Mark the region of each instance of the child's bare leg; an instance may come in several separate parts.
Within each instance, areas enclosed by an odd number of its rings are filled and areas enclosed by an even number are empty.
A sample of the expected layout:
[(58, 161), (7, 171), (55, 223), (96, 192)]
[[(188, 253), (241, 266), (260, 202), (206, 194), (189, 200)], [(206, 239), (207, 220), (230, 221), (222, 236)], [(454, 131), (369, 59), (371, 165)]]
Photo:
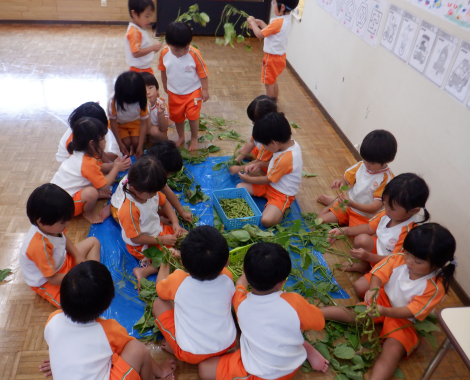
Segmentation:
[(355, 323), (355, 316), (354, 311), (347, 311), (347, 310), (337, 306), (327, 306), (329, 307), (319, 308), (322, 312), (325, 319), (330, 320), (334, 320), (347, 323)]
[(149, 138), (150, 141), (155, 142), (168, 140), (167, 132), (166, 131), (162, 131), (156, 126), (152, 125), (150, 129)]
[(329, 196), (325, 194), (321, 194), (317, 199), (317, 201), (325, 206), (327, 206), (331, 207), (331, 206), (336, 199), (336, 197)]
[(198, 371), (199, 377), (203, 380), (216, 380), (216, 376), (217, 368), (219, 361), (221, 357), (219, 356), (220, 357), (215, 357), (205, 360), (198, 365)]
[(267, 228), (275, 225), (281, 222), (283, 217), (283, 213), (282, 212), (277, 206), (268, 204), (265, 208), (262, 214), (261, 220), (261, 224)]
[(191, 131), (191, 138), (189, 146), (189, 151), (193, 151), (198, 149), (198, 135), (199, 123), (199, 119), (195, 120), (189, 120), (190, 127)]
[(111, 204), (108, 204), (99, 211), (99, 215), (103, 221), (110, 216), (111, 212)]
[(131, 144), (133, 148), (133, 154), (135, 154), (137, 150), (139, 143), (139, 137), (137, 136), (132, 136), (130, 137), (131, 141)]
[(382, 348), (382, 352), (373, 367), (371, 377), (370, 375), (370, 380), (388, 380), (392, 378), (395, 371), (400, 361), (406, 353), (406, 349), (401, 342), (394, 338), (387, 338), (384, 343)]
[(90, 237), (76, 244), (75, 247), (78, 252), (78, 256), (76, 259), (76, 265), (82, 262), (92, 260), (100, 262), (100, 251), (101, 245), (98, 239), (94, 237)]
[(266, 95), (275, 99), (277, 99), (279, 94), (279, 87), (276, 80), (276, 82), (273, 84), (265, 84), (266, 91)]
[(139, 291), (140, 289), (140, 282), (141, 278), (146, 278), (153, 274), (158, 273), (158, 268), (153, 267), (152, 265), (148, 265), (146, 268), (138, 267), (134, 268), (133, 273), (137, 280), (137, 287)]
[[(373, 238), (369, 235), (365, 234), (362, 234), (355, 237), (354, 242), (354, 248), (362, 248), (368, 252), (372, 252), (374, 248), (375, 242)], [(359, 263), (353, 263), (351, 266), (349, 262), (344, 262), (341, 269), (350, 272), (354, 272), (365, 273), (369, 272), (371, 267), (368, 261), (362, 261)]]
[(121, 354), (121, 358), (139, 374), (142, 380), (152, 380), (155, 378), (165, 378), (173, 373), (176, 369), (176, 360), (172, 359), (166, 359), (160, 366), (155, 362), (151, 356), (150, 352), (143, 343), (135, 340), (130, 340), (125, 346)]
[(322, 219), (323, 221), (323, 223), (338, 223), (339, 221), (335, 214), (330, 211), (328, 207), (326, 207), (319, 213), (318, 217)]
[[(156, 298), (153, 305), (152, 309), (152, 313), (155, 318), (157, 318), (166, 311), (174, 309), (174, 304), (172, 301), (168, 300), (163, 300), (159, 298)], [(161, 348), (170, 353), (174, 355), (174, 352), (172, 348), (166, 340), (165, 339), (162, 343)], [(158, 284), (158, 280), (157, 278), (157, 282)]]
[(365, 276), (363, 276), (353, 283), (354, 290), (359, 298), (364, 298), (366, 292), (370, 289), (370, 285)]
[(178, 147), (183, 146), (185, 142), (185, 138), (184, 121), (180, 123), (175, 123), (176, 129), (178, 135), (178, 139), (175, 143), (176, 146)]
[(328, 367), (329, 361), (324, 358), (309, 342), (305, 341), (303, 345), (307, 352), (307, 359), (310, 364), (314, 370), (319, 371), (325, 373), (328, 369)]
[(254, 195), (253, 193), (253, 189), (252, 184), (242, 182), (242, 183), (237, 184), (236, 188), (243, 188), (247, 189), (247, 190), (250, 195)]
[(130, 153), (130, 148), (132, 144), (131, 143), (131, 138), (132, 137), (128, 136), (121, 139), (122, 142), (125, 146), (129, 153)]
[(94, 210), (99, 194), (97, 189), (90, 186), (85, 188), (81, 192), (81, 199), (84, 205), (83, 208), (83, 217), (93, 224), (98, 223), (102, 223), (103, 221), (99, 214), (95, 213)]
[(110, 152), (105, 152), (105, 154), (110, 162), (114, 162), (114, 160), (119, 156), (114, 153)]

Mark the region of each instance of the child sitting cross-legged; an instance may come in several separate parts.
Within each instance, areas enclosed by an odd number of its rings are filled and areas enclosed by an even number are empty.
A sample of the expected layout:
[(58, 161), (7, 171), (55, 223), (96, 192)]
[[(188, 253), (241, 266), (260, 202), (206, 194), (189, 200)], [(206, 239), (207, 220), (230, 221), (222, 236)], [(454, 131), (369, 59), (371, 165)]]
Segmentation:
[[(329, 362), (303, 338), (302, 331), (311, 329), (319, 331), (324, 327), (325, 321), (320, 310), (298, 294), (282, 292), (282, 289), (291, 270), (291, 261), (288, 253), (282, 246), (272, 243), (257, 243), (249, 248), (244, 260), (244, 274), (237, 281), (233, 304), (241, 331), (240, 349), (233, 353), (207, 360), (199, 364), (199, 376), (204, 380), (221, 380), (244, 379), (248, 380), (267, 379), (278, 379), (287, 380), (293, 377), (306, 358), (316, 371), (327, 372)], [(247, 291), (248, 284), (252, 286), (252, 292)]]
[(125, 328), (113, 319), (104, 320), (99, 316), (109, 307), (115, 295), (114, 284), (110, 273), (106, 266), (98, 262), (88, 261), (74, 267), (64, 278), (61, 285), (62, 303), (62, 309), (51, 314), (47, 322), (44, 333), (44, 337), (49, 347), (49, 359), (45, 359), (39, 370), (47, 376), (51, 375), (56, 379), (101, 379), (152, 380), (156, 378), (168, 380), (174, 379), (173, 374), (176, 368), (176, 362), (172, 359), (167, 359), (160, 365), (155, 362), (146, 346), (134, 338), (129, 336)]
[(283, 113), (269, 113), (256, 122), (253, 129), (253, 139), (263, 144), (266, 150), (273, 153), (272, 159), (270, 160), (267, 173), (261, 170), (257, 163), (246, 165), (243, 173), (239, 172), (239, 176), (243, 182), (236, 186), (246, 188), (251, 195), (265, 197), (268, 201), (262, 214), (261, 223), (266, 227), (273, 226), (281, 221), (285, 212), (294, 201), (300, 187), (302, 167), (303, 163), (301, 149), (298, 143), (291, 138), (291, 127)]
[(158, 296), (153, 305), (153, 313), (157, 324), (166, 340), (162, 345), (163, 349), (175, 355), (178, 359), (191, 364), (196, 364), (206, 359), (221, 355), (231, 348), (235, 346), (236, 330), (231, 311), (231, 304), (235, 289), (231, 272), (227, 268), (229, 261), (229, 251), (227, 242), (220, 232), (213, 227), (204, 225), (191, 230), (181, 244), (181, 262), (188, 273), (182, 270), (177, 270), (171, 274), (169, 264), (162, 264), (158, 275), (156, 288)]

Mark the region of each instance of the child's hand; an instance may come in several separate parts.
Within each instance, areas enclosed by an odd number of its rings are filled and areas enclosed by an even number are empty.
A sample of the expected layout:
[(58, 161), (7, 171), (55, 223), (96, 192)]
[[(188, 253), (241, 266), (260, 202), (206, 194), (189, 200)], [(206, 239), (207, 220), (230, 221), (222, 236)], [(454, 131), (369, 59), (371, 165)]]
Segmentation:
[(258, 170), (258, 165), (256, 163), (253, 163), (246, 165), (244, 169), (244, 170), (246, 173), (250, 173), (255, 171)]
[(161, 102), (161, 103), (157, 101), (157, 109), (158, 115), (159, 115), (163, 113), (165, 113), (166, 110), (165, 103)]
[(248, 283), (248, 282), (244, 273), (243, 273), (236, 282), (236, 286), (241, 285), (245, 287), (246, 288), (247, 288), (249, 284)]
[(337, 228), (335, 228), (329, 231), (329, 236), (331, 236), (327, 238), (327, 242), (331, 244), (335, 242), (337, 240), (336, 237), (336, 236), (341, 235), (343, 235), (342, 231), (339, 229)]
[(173, 225), (173, 230), (176, 237), (178, 238), (188, 233), (188, 231), (187, 231), (179, 225)]
[(117, 168), (119, 172), (122, 172), (127, 170), (130, 166), (131, 162), (130, 158), (129, 158), (125, 155), (126, 156), (116, 158), (113, 164), (113, 166)]
[(255, 17), (251, 16), (250, 15), (247, 19), (247, 22), (251, 24), (251, 23), (255, 22), (256, 24), (256, 20)]
[[(375, 292), (375, 291), (368, 290), (365, 294), (364, 298), (364, 302), (368, 305), (370, 305), (373, 300), (373, 298), (372, 298)], [(377, 292), (376, 298), (377, 297), (379, 293)]]
[(142, 146), (138, 146), (135, 153), (136, 159), (138, 159), (143, 156), (143, 148)]
[(202, 98), (203, 102), (207, 102), (205, 101), (209, 100), (210, 96), (209, 97), (209, 92), (208, 90), (204, 90), (203, 88), (202, 93)]
[(162, 44), (162, 42), (156, 42), (153, 46), (153, 50), (154, 52), (158, 52), (161, 48)]
[[(351, 201), (348, 195), (343, 193), (339, 193), (337, 198), (339, 202), (343, 202), (347, 203), (351, 202)], [(345, 202), (346, 201), (348, 202)]]
[(362, 248), (356, 248), (358, 249), (354, 249), (350, 250), (351, 256), (356, 259), (361, 259), (359, 260), (367, 261), (368, 252)]
[(46, 372), (44, 374), (44, 377), (47, 377), (52, 376), (51, 366), (50, 363), (50, 359), (47, 359), (43, 360), (43, 362), (44, 363), (39, 366), (39, 370), (42, 372)]
[(160, 378), (165, 378), (172, 374), (176, 369), (177, 365), (177, 363), (175, 359), (167, 359), (162, 363), (160, 364), (160, 368), (162, 372)]
[(192, 213), (188, 211), (184, 211), (184, 212), (180, 214), (182, 218), (186, 221), (191, 223), (192, 221)]
[(247, 174), (246, 174), (239, 172), (238, 174), (240, 178), (243, 182), (247, 182), (248, 181), (250, 176)]
[(342, 180), (340, 179), (338, 180), (336, 180), (332, 182), (331, 187), (332, 189), (336, 189), (341, 187), (342, 185)]
[(168, 245), (173, 246), (176, 244), (177, 240), (177, 236), (175, 235), (164, 235), (158, 237), (160, 242), (164, 245)]
[(124, 144), (122, 142), (119, 144), (119, 148), (121, 152), (124, 156), (129, 156), (129, 152)]
[(240, 154), (236, 157), (236, 161), (241, 162), (242, 162), (245, 157), (245, 154), (242, 153)]

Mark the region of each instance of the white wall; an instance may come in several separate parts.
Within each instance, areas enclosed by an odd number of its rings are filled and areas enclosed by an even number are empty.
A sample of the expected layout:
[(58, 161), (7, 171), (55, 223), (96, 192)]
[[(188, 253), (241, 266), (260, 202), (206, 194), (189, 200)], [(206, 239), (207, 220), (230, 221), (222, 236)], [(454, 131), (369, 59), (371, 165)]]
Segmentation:
[[(470, 229), (470, 148), (470, 111), (413, 69), (379, 45), (374, 49), (357, 37), (316, 4), (316, 0), (306, 0), (302, 23), (293, 20), (293, 27), (289, 39), (287, 59), (353, 144), (358, 144), (369, 131), (376, 129), (386, 129), (393, 133), (398, 141), (398, 151), (395, 161), (390, 165), (395, 174), (414, 172), (424, 177), (431, 189), (431, 196), (427, 205), (433, 220), (442, 224), (451, 230), (458, 242), (458, 261), (457, 280), (470, 296)], [(402, 0), (393, 0), (393, 4), (437, 26), (448, 33), (470, 42), (470, 32), (456, 26)]]

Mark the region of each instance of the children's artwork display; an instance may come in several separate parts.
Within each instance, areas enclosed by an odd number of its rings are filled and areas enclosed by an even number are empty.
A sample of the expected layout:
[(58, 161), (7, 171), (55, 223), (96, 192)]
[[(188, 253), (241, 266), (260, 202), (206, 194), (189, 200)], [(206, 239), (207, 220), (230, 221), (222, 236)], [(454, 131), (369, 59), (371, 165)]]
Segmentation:
[(371, 46), (375, 48), (379, 39), (379, 30), (384, 18), (387, 6), (387, 3), (383, 1), (372, 1), (370, 11), (366, 24), (366, 29), (364, 30), (363, 39), (366, 42)]
[(469, 81), (470, 77), (470, 44), (464, 41), (463, 41), (461, 45), (456, 58), (453, 66), (451, 70), (445, 87), (445, 90), (454, 97), (461, 102), (463, 102), (467, 94), (470, 85)]
[(423, 73), (425, 68), (437, 36), (439, 29), (436, 27), (423, 20), (421, 24), (415, 44), (408, 64), (417, 70), (421, 73)]
[(435, 46), (431, 54), (428, 65), (424, 73), (426, 77), (439, 87), (441, 87), (444, 81), (445, 77), (453, 58), (459, 42), (458, 38), (441, 31), (437, 38)]
[(386, 49), (392, 52), (398, 35), (399, 28), (400, 28), (403, 16), (403, 10), (391, 4), (386, 22), (382, 36), (381, 43)]
[(450, 0), (446, 1), (438, 0), (407, 0), (411, 3), (435, 15), (463, 28), (470, 29), (470, 3), (466, 0)]
[(394, 50), (394, 54), (401, 59), (406, 62), (407, 60), (415, 38), (420, 20), (419, 18), (407, 12), (404, 12), (403, 19), (401, 26), (399, 30)]

